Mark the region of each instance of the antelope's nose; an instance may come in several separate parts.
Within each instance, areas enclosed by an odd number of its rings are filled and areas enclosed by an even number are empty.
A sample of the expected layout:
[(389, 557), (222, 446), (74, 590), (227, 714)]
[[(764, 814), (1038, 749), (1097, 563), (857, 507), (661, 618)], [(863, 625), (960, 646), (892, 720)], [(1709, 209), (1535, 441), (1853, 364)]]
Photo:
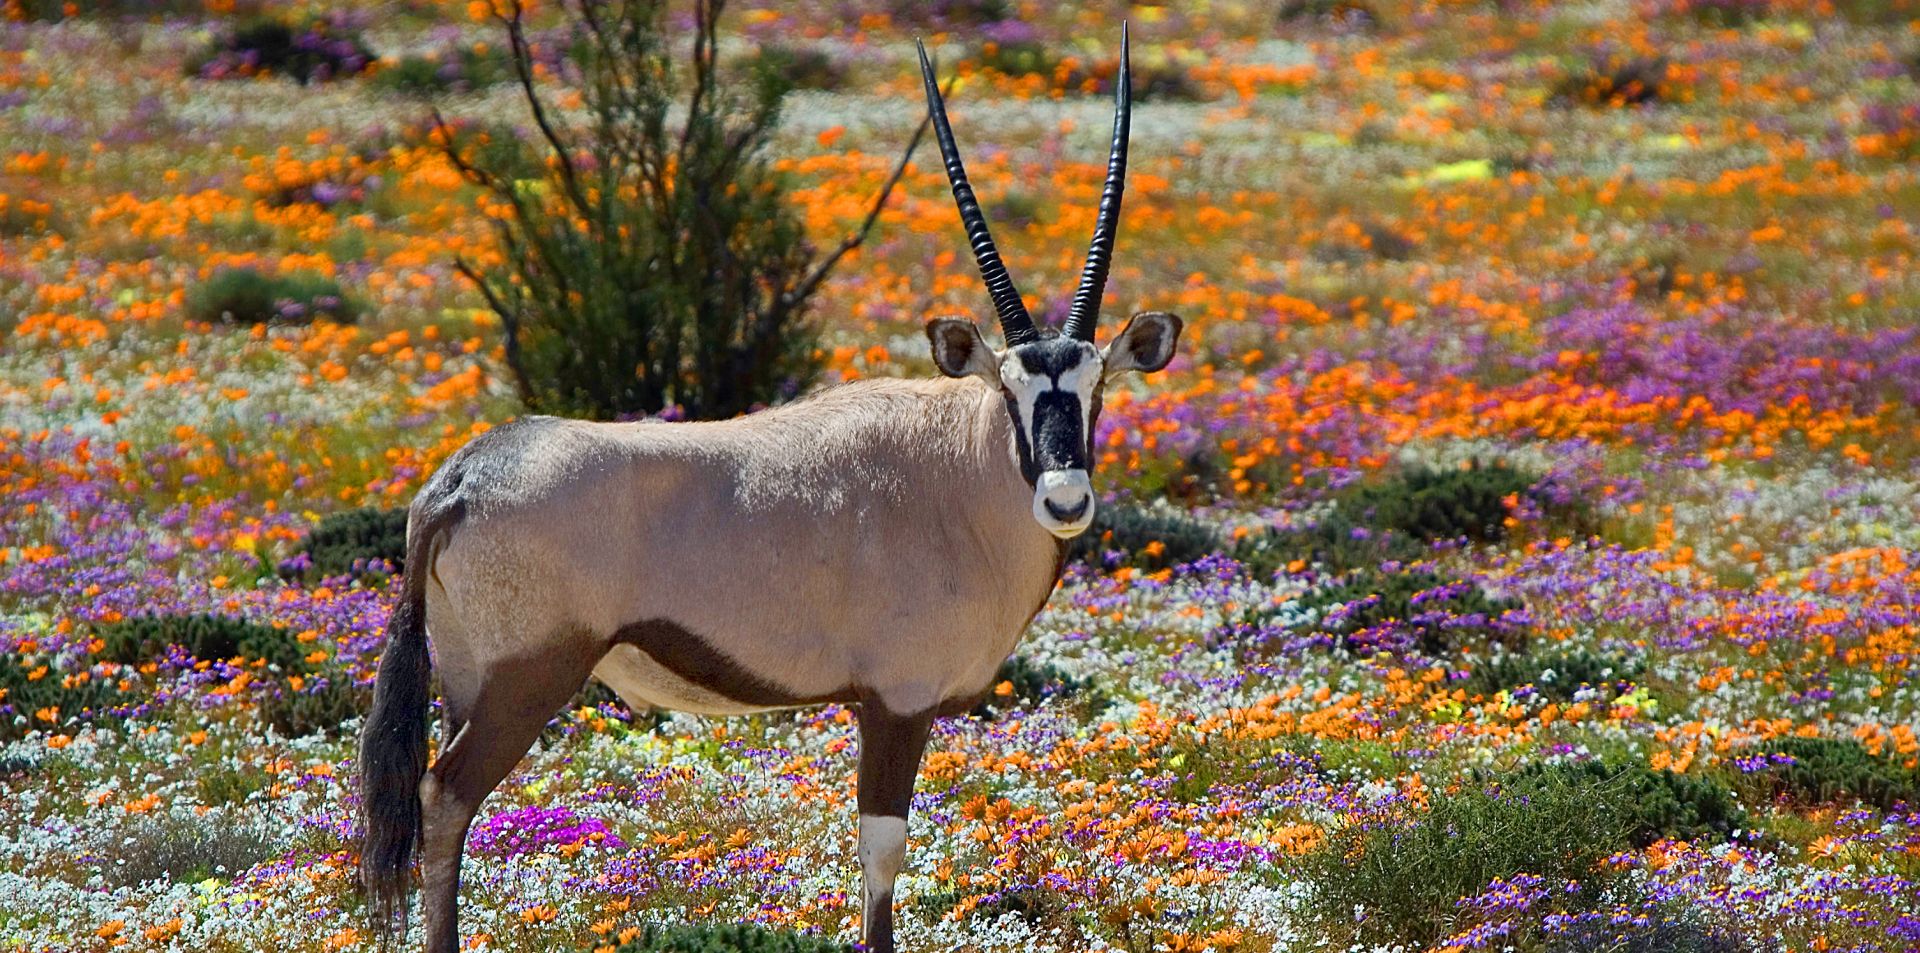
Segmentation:
[(1034, 516), (1043, 527), (1056, 536), (1065, 539), (1079, 535), (1090, 525), (1094, 509), (1093, 493), (1087, 471), (1080, 469), (1054, 470), (1043, 472), (1035, 485)]
[(1092, 501), (1090, 496), (1082, 496), (1077, 504), (1067, 507), (1062, 507), (1050, 498), (1044, 500), (1044, 505), (1049, 515), (1061, 523), (1074, 523), (1078, 521), (1087, 513)]

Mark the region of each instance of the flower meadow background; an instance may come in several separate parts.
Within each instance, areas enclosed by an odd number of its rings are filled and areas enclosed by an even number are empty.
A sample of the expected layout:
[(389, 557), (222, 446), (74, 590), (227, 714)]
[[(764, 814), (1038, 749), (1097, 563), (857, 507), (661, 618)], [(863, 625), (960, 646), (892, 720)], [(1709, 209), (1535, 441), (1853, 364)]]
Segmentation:
[[(1920, 8), (1901, 0), (1734, 0), (1016, 3), (741, 2), (729, 7), (730, 58), (777, 44), (807, 66), (784, 123), (782, 167), (820, 244), (853, 228), (922, 114), (910, 38), (923, 34), (962, 79), (949, 100), (977, 189), (1035, 308), (1060, 314), (1085, 246), (1103, 168), (1119, 18), (1131, 18), (1139, 83), (1127, 210), (1106, 310), (1173, 309), (1191, 328), (1170, 373), (1109, 394), (1097, 439), (1113, 522), (1073, 566), (983, 711), (939, 725), (921, 780), (898, 920), (904, 946), (927, 950), (1920, 950), (1920, 687), (1914, 678), (1920, 589)], [(517, 414), (494, 320), (451, 260), (494, 254), (484, 210), (434, 145), (427, 107), (504, 136), (530, 132), (484, 2), (5, 2), (0, 42), (0, 948), (24, 950), (345, 950), (368, 946), (355, 880), (354, 739), (394, 591), (383, 565), (321, 566), (309, 535), (326, 514), (400, 506), (454, 448)], [(477, 949), (611, 947), (648, 922), (747, 921), (850, 940), (856, 934), (852, 712), (839, 708), (733, 720), (633, 712), (589, 691), (485, 806), (470, 843), (462, 926)], [(829, 379), (928, 373), (922, 322), (987, 311), (930, 149), (817, 307)], [(1382, 520), (1411, 475), (1498, 483), (1496, 520), (1457, 539)], [(211, 321), (195, 290), (240, 268), (318, 288), (263, 324)], [(266, 74), (218, 41), (261, 13), (297, 24), (305, 80)]]

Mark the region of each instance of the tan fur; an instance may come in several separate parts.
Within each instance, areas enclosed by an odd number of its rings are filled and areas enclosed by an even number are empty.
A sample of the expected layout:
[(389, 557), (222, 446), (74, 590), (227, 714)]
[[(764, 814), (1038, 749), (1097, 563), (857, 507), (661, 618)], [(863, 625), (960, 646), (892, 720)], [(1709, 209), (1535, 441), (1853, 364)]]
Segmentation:
[[(797, 696), (821, 696), (857, 687), (895, 711), (914, 712), (982, 690), (1054, 583), (1059, 544), (1029, 514), (1032, 489), (1020, 478), (1007, 411), (993, 388), (973, 379), (863, 381), (832, 388), (802, 402), (733, 421), (677, 424), (541, 420), (519, 440), (479, 441), (461, 453), (488, 454), (482, 473), (457, 489), (467, 509), (431, 566), (426, 625), (455, 711), (474, 701), (450, 696), (508, 660), (538, 659), (552, 641), (575, 633), (606, 640), (624, 625), (648, 619), (670, 619), (761, 679)], [(674, 676), (624, 645), (594, 670), (630, 703), (721, 714), (750, 710)]]

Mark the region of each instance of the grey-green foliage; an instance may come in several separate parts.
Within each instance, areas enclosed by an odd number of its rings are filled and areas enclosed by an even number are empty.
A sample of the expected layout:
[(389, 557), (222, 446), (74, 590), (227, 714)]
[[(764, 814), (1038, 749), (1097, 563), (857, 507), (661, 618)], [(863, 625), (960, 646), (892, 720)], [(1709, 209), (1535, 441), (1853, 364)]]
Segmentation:
[(136, 819), (126, 829), (108, 834), (110, 838), (98, 855), (108, 882), (124, 887), (156, 882), (195, 883), (214, 877), (229, 880), (276, 854), (275, 843), (260, 830), (238, 824), (163, 815)]
[(1576, 785), (1584, 783), (1602, 786), (1617, 795), (1626, 807), (1626, 834), (1633, 847), (1644, 848), (1661, 839), (1700, 840), (1723, 840), (1740, 830), (1752, 830), (1751, 820), (1737, 804), (1730, 789), (1714, 777), (1655, 770), (1640, 764), (1611, 764), (1592, 760), (1576, 762), (1533, 762), (1519, 772), (1521, 779), (1557, 778)]
[(1458, 901), (1481, 893), (1491, 882), (1524, 873), (1539, 876), (1555, 888), (1549, 904), (1569, 911), (1589, 907), (1599, 899), (1606, 875), (1599, 861), (1631, 845), (1632, 818), (1626, 786), (1576, 775), (1547, 773), (1510, 779), (1501, 787), (1468, 787), (1455, 793), (1435, 793), (1429, 809), (1408, 821), (1350, 825), (1334, 830), (1321, 847), (1301, 860), (1300, 870), (1308, 885), (1308, 901), (1303, 908), (1318, 933), (1343, 944), (1424, 949), (1453, 933), (1470, 915)]

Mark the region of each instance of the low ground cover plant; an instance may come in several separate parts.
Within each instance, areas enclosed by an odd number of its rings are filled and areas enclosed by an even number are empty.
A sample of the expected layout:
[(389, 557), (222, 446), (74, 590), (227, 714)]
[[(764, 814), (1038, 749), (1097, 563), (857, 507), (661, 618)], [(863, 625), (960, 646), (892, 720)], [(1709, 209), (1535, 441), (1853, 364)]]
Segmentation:
[(185, 313), (195, 321), (220, 324), (305, 323), (320, 319), (349, 323), (358, 316), (362, 307), (333, 279), (310, 273), (268, 274), (251, 267), (220, 268), (208, 278), (192, 286), (187, 293)]

